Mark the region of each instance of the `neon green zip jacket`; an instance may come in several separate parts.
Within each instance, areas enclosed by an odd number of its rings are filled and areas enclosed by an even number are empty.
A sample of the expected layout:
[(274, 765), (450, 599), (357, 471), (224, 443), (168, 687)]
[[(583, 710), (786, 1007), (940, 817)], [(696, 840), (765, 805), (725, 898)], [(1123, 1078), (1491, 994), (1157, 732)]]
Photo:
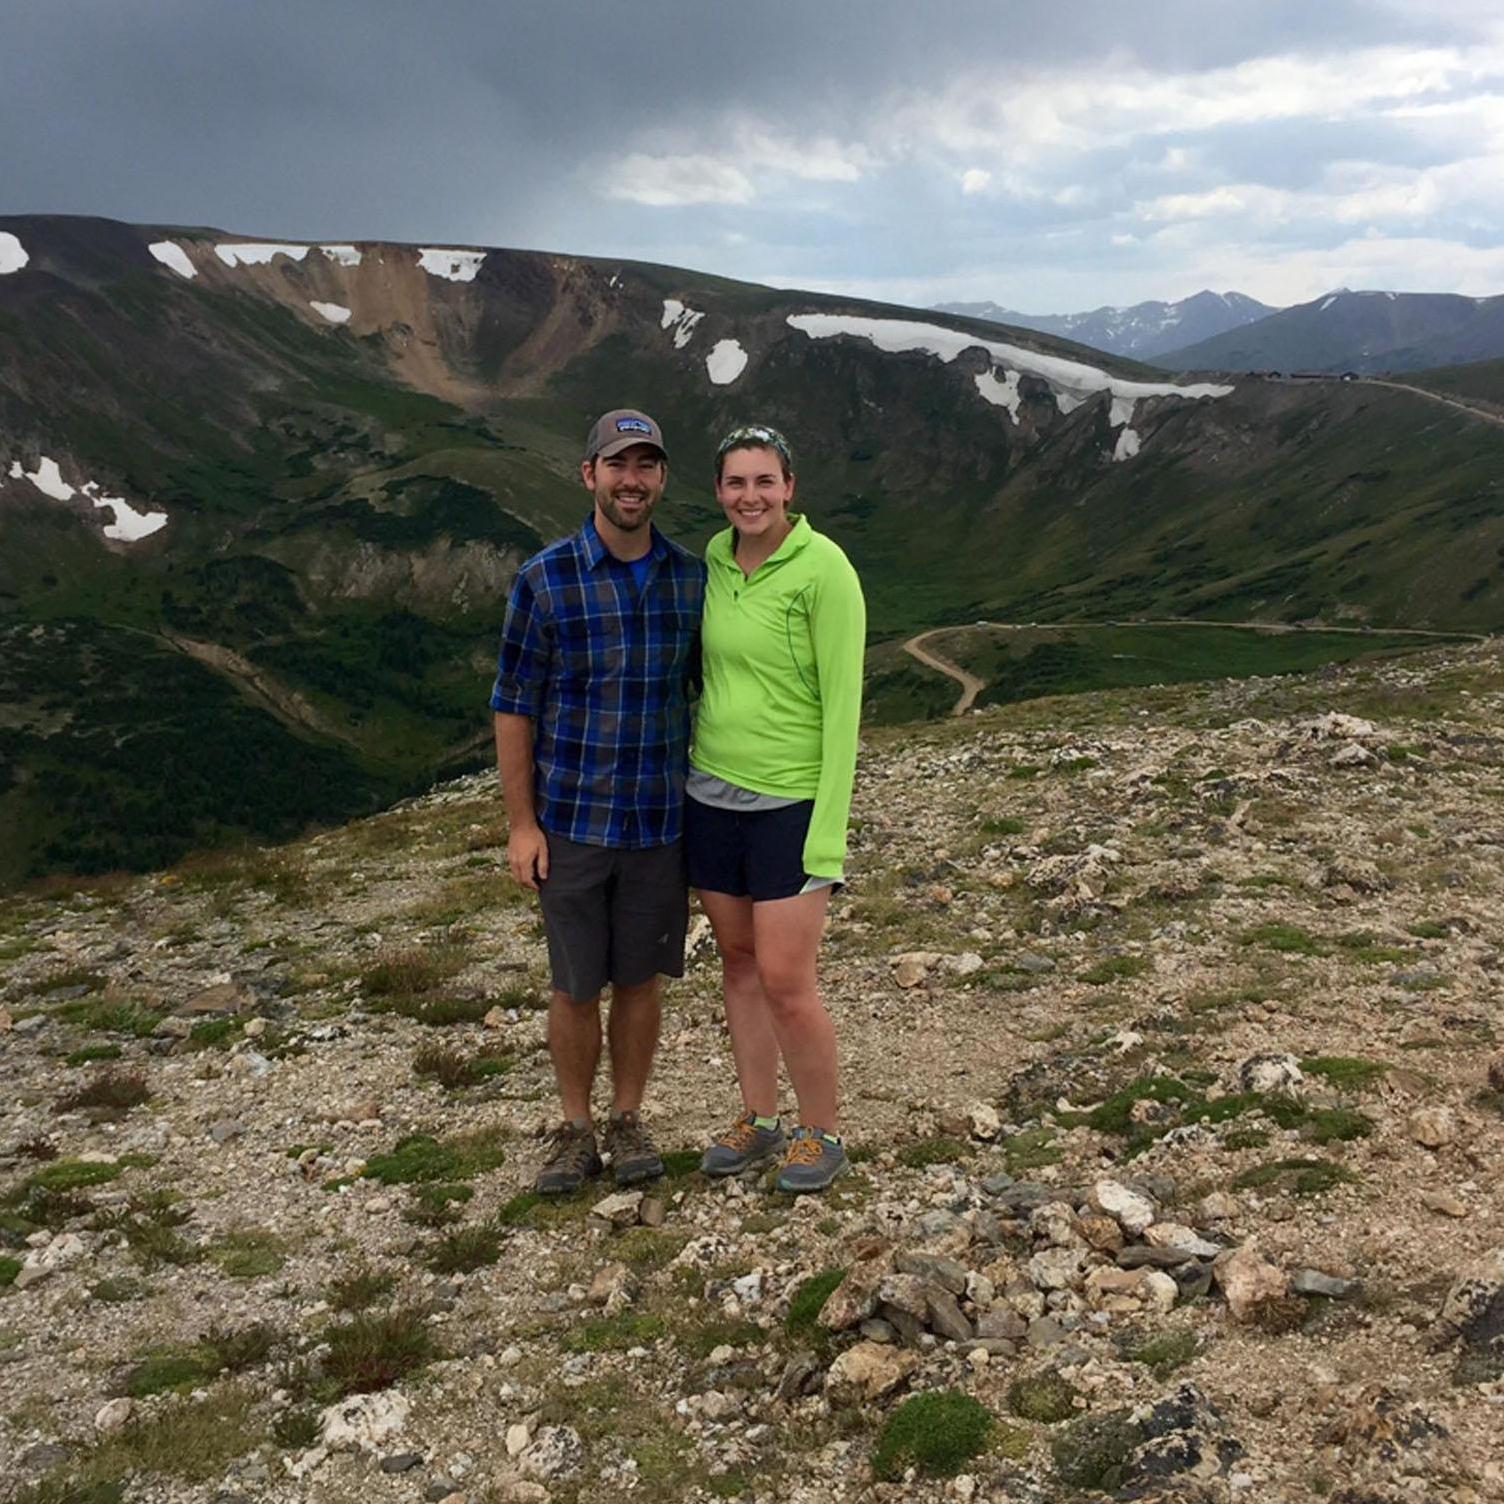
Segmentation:
[(865, 606), (857, 574), (838, 545), (812, 528), (805, 516), (793, 514), (794, 528), (775, 552), (747, 579), (732, 554), (733, 528), (713, 536), (706, 550), (707, 578), (703, 623), (704, 684), (690, 756), (694, 767), (760, 793), (815, 800), (803, 854), (804, 871), (813, 876), (842, 878), (860, 718), (865, 636)]

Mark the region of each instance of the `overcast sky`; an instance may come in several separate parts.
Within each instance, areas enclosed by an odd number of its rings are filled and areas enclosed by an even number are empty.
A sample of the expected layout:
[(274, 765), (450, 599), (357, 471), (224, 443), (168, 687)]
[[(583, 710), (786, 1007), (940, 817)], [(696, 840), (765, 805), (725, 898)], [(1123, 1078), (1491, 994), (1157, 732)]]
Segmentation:
[(0, 0), (0, 213), (83, 212), (148, 223), (209, 224), (253, 236), (515, 246), (661, 261), (779, 285), (842, 291), (919, 304), (984, 298), (1035, 313), (1233, 288), (1277, 304), (1306, 300), (1337, 286), (1504, 293), (1504, 4), (1499, 0), (580, 0)]

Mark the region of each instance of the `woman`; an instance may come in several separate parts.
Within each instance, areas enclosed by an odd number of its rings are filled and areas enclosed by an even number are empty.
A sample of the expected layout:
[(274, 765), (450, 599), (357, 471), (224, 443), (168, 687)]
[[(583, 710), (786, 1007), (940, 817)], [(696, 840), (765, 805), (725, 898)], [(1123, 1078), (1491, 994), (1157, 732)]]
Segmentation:
[[(691, 748), (685, 824), (689, 877), (710, 920), (723, 958), (725, 1008), (745, 1112), (703, 1155), (702, 1170), (723, 1177), (785, 1153), (776, 1188), (791, 1193), (822, 1191), (848, 1166), (837, 1121), (837, 1061), (834, 1029), (817, 991), (816, 958), (831, 890), (842, 880), (861, 700), (866, 611), (857, 575), (839, 547), (789, 508), (796, 487), (789, 445), (775, 429), (758, 426), (734, 429), (717, 448), (716, 495), (730, 526), (709, 542), (703, 630), (704, 689)], [(797, 1096), (800, 1123), (786, 1140), (777, 1111), (777, 1072), (781, 1056)]]

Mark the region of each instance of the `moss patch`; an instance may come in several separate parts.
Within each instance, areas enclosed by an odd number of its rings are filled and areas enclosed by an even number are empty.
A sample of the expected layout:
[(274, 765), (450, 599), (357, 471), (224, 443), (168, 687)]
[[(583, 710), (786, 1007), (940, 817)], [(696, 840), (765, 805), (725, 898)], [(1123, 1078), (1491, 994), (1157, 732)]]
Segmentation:
[(911, 1466), (928, 1477), (955, 1477), (969, 1460), (985, 1451), (995, 1423), (993, 1415), (973, 1397), (954, 1391), (942, 1390), (909, 1397), (893, 1411), (881, 1430), (873, 1457), (873, 1470), (880, 1479), (895, 1481)]
[(442, 1142), (426, 1134), (411, 1135), (399, 1141), (389, 1153), (372, 1156), (363, 1172), (364, 1176), (388, 1185), (438, 1181), (463, 1181), (495, 1168), (504, 1162), (505, 1156), (495, 1133), (484, 1132), (465, 1135)]
[(834, 1268), (822, 1272), (803, 1281), (793, 1290), (785, 1323), (786, 1333), (796, 1340), (811, 1342), (827, 1335), (818, 1323), (818, 1317), (826, 1302), (845, 1277), (846, 1268)]
[(1126, 1409), (1097, 1416), (1082, 1417), (1052, 1441), (1051, 1451), (1060, 1482), (1070, 1488), (1112, 1491), (1123, 1485), (1127, 1465), (1139, 1440), (1138, 1430), (1132, 1423)]
[(1014, 1381), (1008, 1389), (1007, 1399), (1010, 1412), (1021, 1419), (1047, 1424), (1054, 1424), (1073, 1418), (1078, 1412), (1079, 1391), (1059, 1374), (1046, 1373), (1030, 1377), (1022, 1377)]

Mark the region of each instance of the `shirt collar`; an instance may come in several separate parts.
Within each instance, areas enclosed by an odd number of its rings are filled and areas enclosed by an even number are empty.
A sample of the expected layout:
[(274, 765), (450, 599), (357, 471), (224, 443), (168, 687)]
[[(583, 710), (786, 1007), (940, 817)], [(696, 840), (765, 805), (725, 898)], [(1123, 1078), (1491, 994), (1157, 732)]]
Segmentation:
[[(588, 569), (593, 570), (605, 560), (614, 558), (596, 530), (593, 511), (586, 519), (577, 536), (577, 545)], [(647, 556), (661, 560), (667, 553), (667, 543), (654, 524), (650, 523), (651, 546)]]

